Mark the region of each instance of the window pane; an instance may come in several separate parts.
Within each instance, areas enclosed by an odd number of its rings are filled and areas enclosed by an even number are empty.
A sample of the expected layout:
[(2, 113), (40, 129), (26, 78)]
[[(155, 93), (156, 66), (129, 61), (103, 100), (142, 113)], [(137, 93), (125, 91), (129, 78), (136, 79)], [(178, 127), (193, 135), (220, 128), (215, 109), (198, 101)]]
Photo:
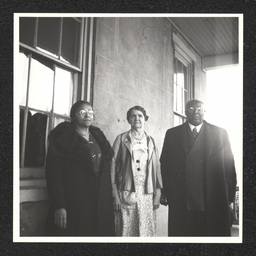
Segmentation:
[(174, 84), (178, 83), (177, 82), (177, 76), (175, 72), (174, 74)]
[(183, 124), (186, 120), (184, 117), (174, 114), (174, 126), (177, 126)]
[(54, 127), (55, 127), (62, 122), (66, 121), (68, 120), (61, 117), (55, 116), (54, 123)]
[(60, 43), (59, 37), (60, 39), (60, 18), (39, 18), (38, 29), (38, 37), (37, 46), (47, 52), (54, 54), (54, 56), (58, 57), (59, 41)]
[(32, 47), (34, 46), (34, 42), (35, 24), (36, 18), (28, 17), (22, 17), (19, 19), (20, 25), (19, 23), (20, 38), (20, 42), (21, 42)]
[(80, 45), (80, 29), (81, 25), (80, 22), (74, 19), (70, 18), (64, 18), (63, 21), (63, 27), (62, 44), (61, 55), (61, 59), (74, 65), (78, 66), (79, 47)]
[(20, 97), (20, 105), (21, 105), (25, 106), (26, 104), (27, 85), (28, 77), (28, 72), (29, 58), (23, 53), (19, 53), (19, 65), (18, 76), (18, 80), (17, 78), (18, 83), (17, 85)]
[(178, 59), (176, 59), (175, 64), (176, 65), (175, 68), (175, 81), (178, 85), (182, 87), (186, 87), (186, 81), (185, 81), (187, 74), (187, 67), (182, 64)]
[(69, 115), (70, 110), (72, 102), (73, 90), (73, 77), (72, 73), (66, 70), (57, 67), (56, 70), (55, 79), (54, 100), (54, 113), (65, 115)]
[(180, 87), (184, 87), (184, 74), (182, 73), (177, 73), (177, 83)]
[(34, 108), (46, 111), (51, 111), (52, 107), (53, 87), (53, 82), (54, 72), (52, 68), (47, 63), (38, 60), (32, 59), (31, 62), (30, 80), (29, 87), (29, 95), (28, 106)]
[(24, 167), (42, 167), (44, 166), (46, 150), (45, 143), (46, 133), (47, 119), (47, 115), (40, 113), (32, 111), (29, 111), (28, 115), (27, 124), (26, 144), (25, 149), (25, 158)]
[(176, 115), (174, 115), (174, 126), (177, 126), (181, 124), (182, 122), (182, 118), (180, 116)]
[(184, 113), (182, 112), (183, 108), (183, 89), (181, 87), (177, 86), (177, 107), (176, 111), (180, 112), (178, 113)]
[(186, 66), (180, 61), (176, 58), (175, 60), (175, 64), (174, 83), (174, 110), (182, 115), (185, 115), (185, 103), (189, 100), (188, 96), (189, 76), (190, 76), (188, 67)]

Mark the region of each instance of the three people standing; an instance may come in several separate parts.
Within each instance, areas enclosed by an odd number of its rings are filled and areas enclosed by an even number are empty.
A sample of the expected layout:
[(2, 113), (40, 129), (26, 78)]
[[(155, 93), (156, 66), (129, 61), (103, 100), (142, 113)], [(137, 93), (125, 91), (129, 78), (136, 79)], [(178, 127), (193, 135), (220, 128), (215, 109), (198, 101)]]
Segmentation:
[(170, 129), (166, 132), (160, 162), (157, 149), (154, 139), (144, 131), (144, 126), (148, 118), (145, 110), (139, 106), (134, 106), (127, 111), (127, 120), (131, 127), (128, 131), (118, 135), (113, 143), (113, 151), (102, 130), (91, 125), (95, 116), (90, 103), (82, 101), (75, 103), (70, 110), (71, 122), (63, 122), (50, 132), (49, 139), (49, 146), (46, 164), (46, 175), (50, 199), (50, 207), (48, 235), (87, 236), (156, 236), (156, 210), (161, 202), (169, 204), (168, 236), (230, 236), (230, 219), (229, 204), (234, 200), (236, 185), (236, 175), (233, 157), (227, 133), (225, 130), (204, 121), (204, 109), (203, 102), (196, 100), (192, 100), (186, 103), (186, 111), (187, 121), (181, 125)]

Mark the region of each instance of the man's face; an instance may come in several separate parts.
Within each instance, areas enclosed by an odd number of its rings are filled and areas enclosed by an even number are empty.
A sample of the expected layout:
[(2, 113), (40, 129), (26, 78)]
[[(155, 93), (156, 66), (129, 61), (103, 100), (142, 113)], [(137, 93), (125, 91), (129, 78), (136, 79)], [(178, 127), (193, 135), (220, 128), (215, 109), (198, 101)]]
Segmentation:
[(199, 102), (191, 102), (187, 107), (186, 111), (185, 112), (186, 115), (189, 123), (195, 126), (199, 125), (203, 122), (204, 118), (204, 111), (203, 104)]

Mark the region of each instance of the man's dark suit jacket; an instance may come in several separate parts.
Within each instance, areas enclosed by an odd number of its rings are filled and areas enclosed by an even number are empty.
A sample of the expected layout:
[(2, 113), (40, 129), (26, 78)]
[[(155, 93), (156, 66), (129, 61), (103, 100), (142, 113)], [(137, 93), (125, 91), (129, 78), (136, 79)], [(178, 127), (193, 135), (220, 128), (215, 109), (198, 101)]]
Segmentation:
[[(234, 200), (236, 185), (236, 175), (233, 156), (231, 149), (230, 144), (226, 130), (210, 124), (204, 121), (204, 143), (205, 153), (202, 162), (202, 166), (205, 177), (205, 188), (207, 229), (209, 236), (230, 236), (230, 226), (229, 203)], [(186, 236), (188, 225), (187, 219), (186, 185), (187, 165), (186, 167), (187, 153), (187, 143), (186, 132), (188, 128), (187, 122), (179, 126), (167, 130), (160, 160), (163, 182), (163, 192), (167, 197), (169, 208), (168, 231), (169, 236)]]

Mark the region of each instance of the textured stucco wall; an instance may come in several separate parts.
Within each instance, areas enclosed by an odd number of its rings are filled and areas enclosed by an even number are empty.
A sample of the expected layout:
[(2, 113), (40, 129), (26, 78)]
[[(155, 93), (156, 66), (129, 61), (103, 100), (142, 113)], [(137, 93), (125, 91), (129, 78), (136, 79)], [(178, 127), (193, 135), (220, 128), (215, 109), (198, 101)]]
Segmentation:
[[(118, 133), (131, 129), (126, 120), (126, 113), (129, 108), (135, 105), (140, 105), (144, 107), (149, 115), (149, 119), (145, 126), (146, 132), (153, 136), (159, 149), (159, 154), (161, 152), (164, 136), (167, 129), (173, 126), (173, 67), (174, 53), (172, 41), (173, 28), (168, 20), (164, 18), (99, 18), (97, 21), (94, 90), (94, 94), (93, 101), (96, 114), (96, 125), (102, 129), (112, 144)], [(199, 98), (204, 97), (205, 91), (205, 75), (201, 69), (201, 58), (183, 38), (179, 35), (186, 45), (197, 57), (197, 62), (195, 65), (195, 96)], [(158, 226), (157, 234), (160, 236), (167, 236), (167, 207), (161, 206), (157, 212)]]
[(45, 235), (45, 231), (46, 225), (45, 225), (48, 212), (49, 203), (46, 201), (42, 201), (38, 202), (25, 202), (20, 204), (20, 236), (43, 236)]
[(105, 132), (112, 144), (117, 134), (130, 128), (126, 120), (126, 113), (129, 108), (138, 104), (144, 107), (149, 115), (149, 119), (146, 125), (146, 129), (149, 134), (153, 135), (158, 145), (162, 144), (162, 138), (164, 135), (166, 128), (172, 126), (172, 98), (173, 88), (172, 84), (173, 70), (173, 53), (171, 41), (171, 28), (167, 20), (160, 18), (99, 18), (97, 24), (96, 49), (96, 57), (94, 87), (94, 108), (96, 112), (96, 122)]

